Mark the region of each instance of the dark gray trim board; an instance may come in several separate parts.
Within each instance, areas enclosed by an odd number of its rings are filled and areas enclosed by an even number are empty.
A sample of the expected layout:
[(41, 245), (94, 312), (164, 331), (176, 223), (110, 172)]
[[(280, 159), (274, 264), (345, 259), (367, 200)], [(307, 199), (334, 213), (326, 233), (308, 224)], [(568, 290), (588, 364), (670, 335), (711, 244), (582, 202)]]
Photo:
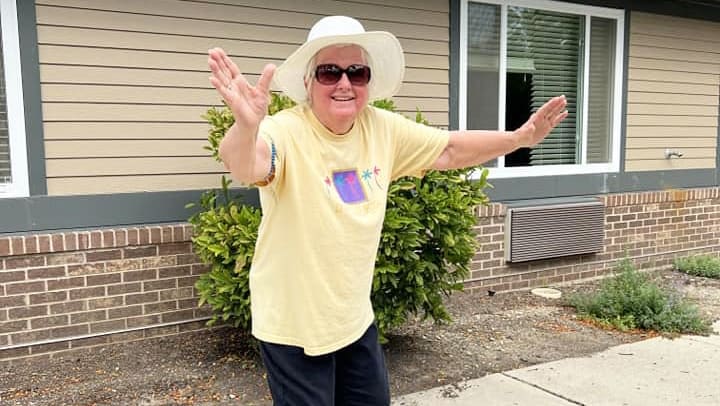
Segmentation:
[(16, 2), (17, 7), (22, 83), (24, 104), (26, 143), (28, 158), (29, 184), (30, 195), (43, 195), (47, 193), (44, 143), (40, 79), (37, 30), (36, 23), (35, 0), (23, 0)]
[(712, 21), (720, 21), (720, 1), (714, 0), (566, 0), (568, 2), (595, 6), (625, 9), (631, 11), (635, 11), (667, 15), (671, 16)]
[[(185, 221), (198, 209), (185, 209), (186, 204), (199, 202), (202, 190), (190, 191), (152, 192), (73, 196), (34, 196), (27, 198), (0, 199), (0, 234), (25, 233), (56, 230), (122, 226), (142, 224), (153, 224)], [(241, 195), (242, 201), (255, 206), (259, 206), (257, 191), (253, 189), (238, 189), (231, 192)]]
[(450, 24), (450, 49), (449, 64), (450, 74), (449, 93), (451, 97), (449, 99), (449, 130), (457, 130), (459, 127), (459, 85), (460, 63), (460, 22), (461, 13), (460, 0), (450, 0), (450, 8), (449, 12)]
[[(27, 198), (0, 199), (0, 234), (44, 232), (55, 230), (126, 226), (142, 224), (153, 224), (186, 221), (194, 211), (184, 208), (187, 203), (198, 202), (203, 190), (188, 191), (132, 193), (76, 196), (35, 196)], [(717, 171), (713, 169), (698, 170), (638, 172), (619, 174), (596, 174), (504, 179), (489, 180), (494, 187), (486, 190), (492, 201), (505, 202), (520, 200), (599, 195), (609, 193), (661, 190), (672, 188), (707, 187), (720, 185)], [(232, 192), (241, 195), (244, 202), (257, 207), (259, 203), (256, 189), (236, 189)]]
[(492, 201), (506, 201), (562, 197), (598, 195), (612, 193), (664, 190), (676, 188), (710, 187), (720, 185), (718, 173), (715, 169), (698, 169), (696, 170), (687, 170), (632, 172), (609, 174), (591, 174), (542, 177), (511, 178), (488, 180), (494, 186), (485, 190)]

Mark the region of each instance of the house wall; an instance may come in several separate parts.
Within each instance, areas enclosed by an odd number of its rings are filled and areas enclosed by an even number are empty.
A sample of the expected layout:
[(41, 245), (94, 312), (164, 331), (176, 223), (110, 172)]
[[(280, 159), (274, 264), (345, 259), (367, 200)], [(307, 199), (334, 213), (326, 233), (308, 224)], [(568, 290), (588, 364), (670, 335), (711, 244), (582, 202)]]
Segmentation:
[[(445, 3), (432, 1), (397, 1), (386, 7), (384, 0), (295, 2), (275, 1), (270, 9), (259, 1), (215, 1), (188, 9), (191, 3), (172, 0), (143, 1), (37, 0), (37, 14), (48, 189), (51, 196), (116, 192), (108, 197), (119, 200), (121, 192), (215, 188), (220, 170), (201, 150), (208, 126), (198, 117), (217, 100), (207, 84), (204, 50), (217, 45), (227, 48), (246, 67), (253, 81), (266, 61), (280, 61), (303, 41), (307, 27), (323, 13), (340, 13), (360, 16), (368, 29), (384, 28), (397, 34), (406, 50), (409, 74), (396, 103), (408, 114), (418, 107), (437, 125), (447, 125), (448, 87), (448, 17)], [(110, 227), (0, 237), (0, 363), (28, 357), (44, 357), (92, 347), (205, 328), (209, 308), (198, 308), (194, 282), (207, 269), (192, 252), (190, 225), (181, 223), (160, 226)], [(631, 179), (634, 171), (670, 170), (699, 168), (714, 171), (718, 116), (718, 24), (632, 12), (628, 55), (626, 172), (620, 175)], [(644, 269), (668, 268), (675, 257), (702, 253), (720, 254), (720, 187), (608, 194), (605, 183), (582, 194), (597, 195), (605, 205), (605, 247), (596, 254), (514, 264), (504, 262), (505, 216), (507, 207), (500, 202), (478, 210), (478, 249), (466, 287), (473, 289), (511, 290), (564, 283), (607, 275), (618, 260), (628, 256)], [(677, 148), (686, 156), (666, 162), (661, 155), (665, 148)], [(545, 179), (535, 178), (532, 183), (537, 188)]]
[(203, 150), (209, 126), (201, 117), (210, 106), (220, 106), (220, 99), (209, 83), (206, 50), (212, 47), (224, 47), (253, 83), (266, 63), (280, 63), (305, 40), (309, 27), (323, 15), (336, 13), (357, 16), (368, 30), (388, 30), (397, 35), (405, 50), (407, 68), (405, 82), (394, 100), (401, 112), (414, 115), (418, 107), (434, 125), (448, 126), (449, 11), (447, 3), (429, 0), (384, 2), (322, 1), (262, 1), (258, 0), (216, 1), (202, 4), (175, 0), (37, 0), (36, 5), (48, 195), (61, 195), (202, 189), (217, 187), (223, 168)]
[(190, 239), (192, 227), (186, 224), (79, 231), (0, 238), (0, 346), (0, 359), (33, 356), (155, 336), (173, 334), (203, 328), (210, 313), (208, 307), (199, 307), (194, 285), (200, 274), (209, 270), (192, 252)]
[(603, 250), (599, 253), (518, 263), (504, 262), (506, 206), (498, 203), (480, 209), (477, 230), (480, 247), (472, 262), (471, 275), (466, 282), (466, 287), (505, 291), (566, 283), (578, 280), (607, 276), (620, 259), (629, 258), (642, 270), (670, 268), (675, 258), (704, 253), (720, 254), (720, 187), (603, 195), (598, 197), (605, 206), (604, 222), (605, 226)]
[[(0, 363), (30, 357), (55, 355), (85, 348), (205, 328), (204, 323), (210, 315), (208, 307), (197, 308), (198, 298), (194, 285), (200, 274), (209, 270), (192, 251), (191, 240), (192, 228), (187, 224), (75, 231), (40, 235), (0, 237)], [(559, 284), (607, 275), (616, 263), (627, 256), (642, 269), (670, 268), (674, 258), (702, 253), (720, 254), (720, 187), (682, 190), (604, 195), (599, 197), (605, 206), (605, 245), (601, 253), (511, 264), (504, 262), (505, 205), (497, 203), (479, 209), (477, 230), (479, 249), (471, 264), (472, 272), (465, 284), (468, 289), (485, 289), (503, 291)]]
[[(677, 169), (716, 168), (716, 161), (720, 91), (720, 23), (633, 12), (630, 21), (630, 29), (628, 69), (626, 161), (625, 167), (627, 171), (641, 171)], [(664, 152), (666, 148), (678, 150), (685, 155), (680, 159), (665, 159)]]

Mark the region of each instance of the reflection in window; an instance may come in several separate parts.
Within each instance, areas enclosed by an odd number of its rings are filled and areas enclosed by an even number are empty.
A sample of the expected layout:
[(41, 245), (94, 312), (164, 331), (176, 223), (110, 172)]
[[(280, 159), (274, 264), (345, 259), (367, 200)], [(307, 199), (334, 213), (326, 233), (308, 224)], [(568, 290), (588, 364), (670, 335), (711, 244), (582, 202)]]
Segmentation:
[(615, 63), (615, 38), (616, 24), (614, 20), (593, 17), (591, 24), (591, 34), (589, 72), (588, 117), (588, 134), (587, 163), (606, 163), (611, 161), (611, 145), (612, 117), (613, 93), (610, 84), (614, 83), (613, 67)]
[[(467, 129), (488, 130), (498, 130), (498, 118), (499, 112), (498, 101), (500, 57), (500, 6), (476, 3), (469, 3), (468, 8), (469, 21), (468, 38), (467, 99)], [(484, 165), (492, 168), (498, 163), (494, 160)]]

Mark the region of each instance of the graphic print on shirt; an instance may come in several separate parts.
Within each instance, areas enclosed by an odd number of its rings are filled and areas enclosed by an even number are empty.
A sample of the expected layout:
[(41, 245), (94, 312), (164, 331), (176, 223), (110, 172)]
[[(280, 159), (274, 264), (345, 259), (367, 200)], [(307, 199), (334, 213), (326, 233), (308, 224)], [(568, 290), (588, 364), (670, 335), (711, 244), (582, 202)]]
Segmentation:
[(330, 197), (332, 183), (329, 176), (326, 176), (324, 180), (325, 187), (328, 197)]
[(362, 178), (369, 190), (372, 192), (373, 188), (371, 180), (372, 178), (377, 188), (382, 189), (379, 179), (380, 170), (376, 165), (371, 169), (369, 168), (363, 171)]
[(376, 166), (374, 166), (373, 169), (374, 179), (377, 185), (381, 190), (382, 188), (382, 187), (379, 181), (380, 169)]
[(344, 203), (359, 203), (367, 201), (367, 197), (364, 189), (360, 181), (357, 169), (346, 170), (334, 171), (332, 175), (332, 180), (336, 190)]
[(363, 171), (362, 176), (363, 181), (365, 181), (365, 183), (370, 191), (372, 191), (372, 187), (370, 183), (370, 179), (372, 176), (371, 171), (368, 169), (367, 169)]
[(334, 195), (333, 188), (337, 195), (343, 203), (352, 204), (367, 202), (371, 200), (372, 195), (379, 192), (384, 189), (381, 177), (381, 169), (375, 165), (364, 170), (359, 168), (337, 170), (333, 171), (331, 175), (324, 177), (323, 181), (326, 192), (329, 198)]

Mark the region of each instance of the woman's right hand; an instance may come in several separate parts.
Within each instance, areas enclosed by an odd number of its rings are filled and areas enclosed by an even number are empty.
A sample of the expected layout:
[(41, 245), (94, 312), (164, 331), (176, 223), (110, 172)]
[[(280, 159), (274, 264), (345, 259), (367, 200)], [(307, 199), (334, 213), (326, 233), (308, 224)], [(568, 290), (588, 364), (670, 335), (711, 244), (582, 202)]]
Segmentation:
[(208, 51), (208, 64), (212, 72), (210, 79), (211, 84), (215, 87), (232, 112), (235, 119), (236, 124), (242, 132), (250, 132), (255, 135), (261, 121), (265, 117), (270, 99), (270, 85), (276, 66), (271, 64), (265, 66), (256, 86), (250, 85), (240, 71), (237, 65), (231, 60), (222, 48), (213, 48)]

